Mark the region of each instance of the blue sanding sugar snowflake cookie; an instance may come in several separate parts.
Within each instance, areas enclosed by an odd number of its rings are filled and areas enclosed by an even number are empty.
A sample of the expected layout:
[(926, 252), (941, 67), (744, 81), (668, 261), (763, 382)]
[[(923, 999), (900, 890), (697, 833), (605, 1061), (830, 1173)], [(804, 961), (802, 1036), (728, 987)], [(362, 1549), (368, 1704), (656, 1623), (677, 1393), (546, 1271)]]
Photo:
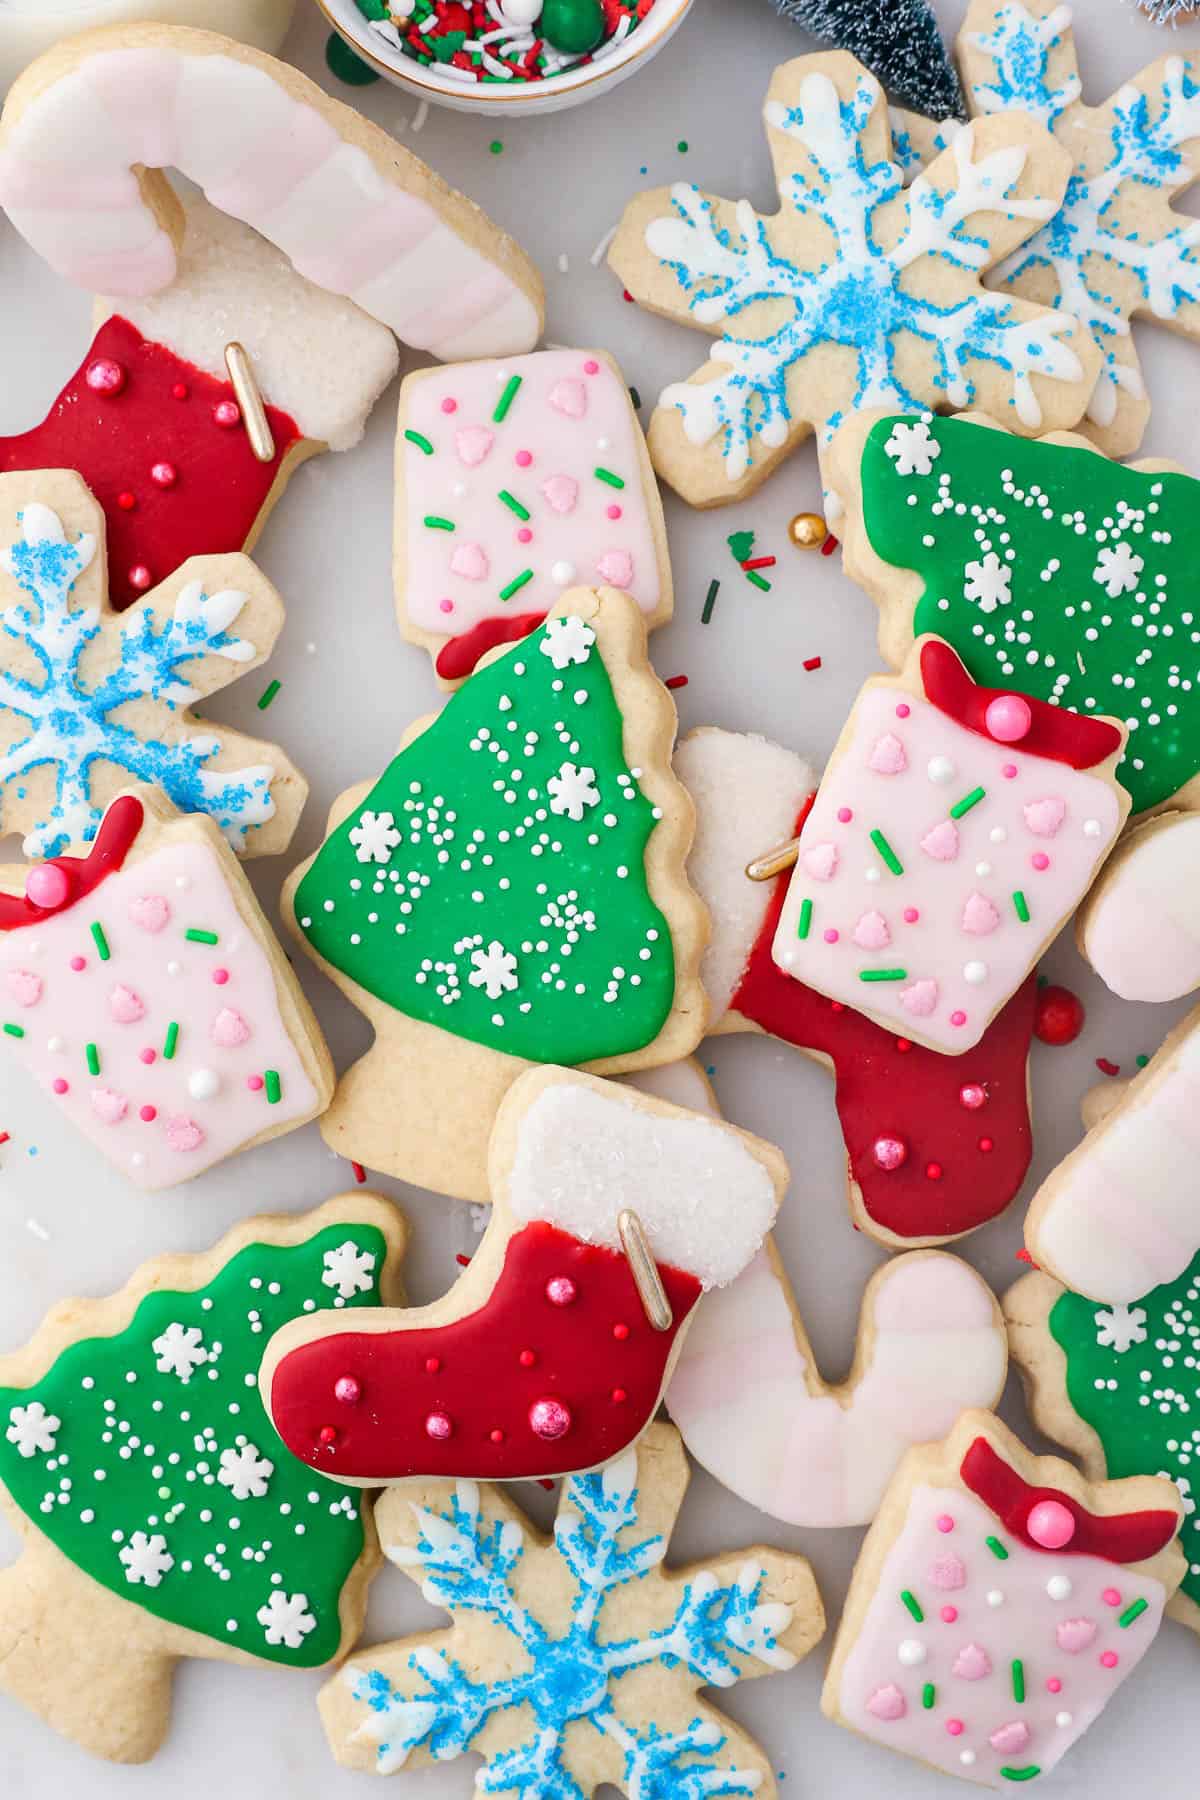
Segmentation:
[(195, 559), (119, 616), (107, 606), (102, 512), (79, 477), (61, 470), (0, 476), (0, 833), (21, 831), (26, 855), (49, 857), (80, 851), (94, 838), (106, 802), (131, 780), (155, 783), (181, 811), (209, 813), (234, 849), (250, 856), (281, 851), (290, 839), (307, 791), (302, 778), (278, 747), (193, 718), (189, 705), (262, 663), (284, 622), (280, 598), (248, 559), (238, 554)]
[(1200, 64), (1173, 53), (1150, 65), (1097, 108), (1085, 106), (1071, 29), (1072, 8), (1055, 0), (972, 0), (959, 42), (970, 110), (979, 115), (1015, 108), (1040, 121), (1070, 153), (1074, 166), (1061, 211), (999, 266), (1006, 291), (1055, 304), (1085, 324), (1103, 351), (1104, 361), (1082, 429), (1111, 456), (1124, 457), (1139, 448), (1151, 406), (1129, 326), (1134, 317), (1153, 319), (1185, 335), (1200, 339), (1200, 222), (1172, 209), (1172, 200), (1200, 174)]
[(499, 1487), (466, 1481), (410, 1484), (385, 1493), (376, 1516), (384, 1552), (419, 1585), (426, 1600), (452, 1614), (452, 1627), (359, 1652), (322, 1692), (321, 1710), (334, 1754), (347, 1766), (385, 1773), (474, 1751), (485, 1759), (475, 1791), (530, 1800), (581, 1800), (608, 1782), (636, 1800), (703, 1800), (716, 1795), (776, 1795), (772, 1768), (762, 1749), (738, 1726), (697, 1697), (697, 1689), (789, 1669), (816, 1644), (825, 1627), (821, 1603), (809, 1566), (803, 1558), (759, 1547), (670, 1573), (661, 1566), (688, 1477), (678, 1432), (658, 1423), (625, 1455), (602, 1470), (564, 1482), (551, 1541), (542, 1537)]
[(985, 290), (982, 274), (1050, 220), (1062, 201), (1071, 161), (1035, 121), (1012, 113), (966, 126), (907, 190), (892, 149), (887, 106), (878, 83), (850, 55), (834, 52), (794, 60), (775, 71), (764, 112), (781, 210), (765, 219), (745, 201), (718, 201), (685, 182), (641, 195), (626, 208), (609, 259), (633, 298), (656, 311), (720, 336), (710, 359), (690, 380), (667, 387), (652, 419), (648, 442), (658, 472), (694, 505), (715, 505), (746, 496), (812, 430), (823, 450), (842, 419), (854, 409), (879, 406), (950, 411), (976, 404), (1024, 434), (1069, 426), (1079, 419), (1095, 381), (1099, 354), (1076, 319), (1031, 300)]

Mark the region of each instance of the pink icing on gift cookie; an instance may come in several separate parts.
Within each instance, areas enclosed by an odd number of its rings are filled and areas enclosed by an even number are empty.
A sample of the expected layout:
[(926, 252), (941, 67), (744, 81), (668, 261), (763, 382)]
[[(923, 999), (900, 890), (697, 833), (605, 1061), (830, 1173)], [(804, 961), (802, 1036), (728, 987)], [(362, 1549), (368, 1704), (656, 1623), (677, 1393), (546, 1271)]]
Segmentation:
[(457, 365), (412, 376), (403, 386), (397, 460), (397, 597), (403, 629), (416, 640), (443, 639), (436, 665), (444, 680), (463, 679), (488, 648), (511, 639), (510, 621), (531, 631), (569, 586), (610, 584), (630, 593), (652, 624), (669, 615), (671, 600), (659, 499), (626, 385), (614, 362), (601, 354), (564, 350)]
[(1123, 732), (1111, 721), (1080, 717), (1039, 701), (976, 687), (948, 645), (925, 638), (902, 678), (868, 680), (831, 759), (805, 827), (800, 855), (774, 937), (773, 960), (784, 973), (941, 1053), (970, 1050), (1083, 897), (1122, 825), (1129, 804), (1112, 773)]

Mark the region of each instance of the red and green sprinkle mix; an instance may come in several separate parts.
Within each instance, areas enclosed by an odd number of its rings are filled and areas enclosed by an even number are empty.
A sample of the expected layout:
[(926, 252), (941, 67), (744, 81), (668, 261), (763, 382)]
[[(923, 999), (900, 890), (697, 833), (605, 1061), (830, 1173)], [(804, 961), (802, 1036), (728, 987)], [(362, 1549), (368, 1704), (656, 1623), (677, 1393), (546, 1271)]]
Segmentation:
[[(568, 6), (554, 0), (531, 22), (509, 18), (499, 0), (354, 0), (371, 31), (373, 50), (386, 61), (412, 60), (466, 85), (537, 83), (593, 63), (601, 64), (618, 51), (651, 11), (655, 0), (575, 0)], [(504, 146), (495, 139), (489, 147), (497, 155)]]

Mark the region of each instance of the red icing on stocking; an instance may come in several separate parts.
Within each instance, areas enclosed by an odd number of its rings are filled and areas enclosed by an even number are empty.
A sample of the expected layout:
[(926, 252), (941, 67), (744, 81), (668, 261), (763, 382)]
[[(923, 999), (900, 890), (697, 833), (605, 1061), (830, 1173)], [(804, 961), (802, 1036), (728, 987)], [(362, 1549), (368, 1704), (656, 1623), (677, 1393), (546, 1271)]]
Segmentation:
[(165, 345), (148, 340), (129, 322), (115, 315), (100, 326), (85, 358), (41, 424), (24, 433), (0, 439), (0, 471), (70, 468), (81, 474), (105, 514), (111, 605), (119, 612), (193, 556), (241, 550), (250, 537), (287, 455), (303, 435), (288, 413), (266, 406), (277, 454), (269, 464), (255, 459), (230, 385), (177, 356)]
[(438, 653), (435, 664), (437, 675), (446, 680), (461, 680), (473, 673), (480, 660), (492, 649), (518, 641), (538, 627), (546, 616), (543, 612), (527, 612), (504, 618), (486, 618), (479, 621), (468, 631), (447, 641)]
[(1022, 751), (1059, 761), (1076, 770), (1092, 768), (1116, 753), (1121, 747), (1121, 733), (1107, 720), (1088, 717), (1011, 689), (994, 689), (976, 685), (951, 646), (936, 639), (923, 644), (920, 660), (921, 677), (927, 700), (962, 726), (996, 742), (1019, 744)]
[(1091, 1554), (1123, 1565), (1147, 1560), (1169, 1544), (1180, 1524), (1175, 1512), (1162, 1509), (1107, 1515), (1091, 1513), (1073, 1497), (1057, 1489), (1032, 1486), (998, 1454), (985, 1437), (978, 1437), (970, 1445), (959, 1468), (964, 1484), (994, 1513), (1008, 1531), (1030, 1548), (1059, 1554)]
[[(866, 1213), (881, 1227), (904, 1239), (945, 1238), (972, 1230), (1001, 1213), (1013, 1199), (1028, 1168), (1032, 1149), (1026, 1070), (1036, 1002), (1036, 979), (1032, 974), (992, 1022), (976, 1046), (961, 1057), (947, 1057), (894, 1036), (851, 1009), (822, 996), (776, 967), (770, 954), (789, 879), (787, 871), (776, 879), (768, 908), (731, 1007), (770, 1034), (801, 1049), (827, 1055), (834, 1064), (837, 1108), (852, 1177), (859, 1186)], [(806, 802), (796, 825), (798, 833), (812, 802)]]
[(321, 1337), (284, 1355), (273, 1373), (270, 1402), (274, 1423), (289, 1450), (311, 1465), (336, 1476), (392, 1481), (415, 1476), (510, 1480), (556, 1475), (600, 1465), (622, 1452), (642, 1431), (656, 1409), (672, 1345), (702, 1289), (694, 1276), (666, 1265), (658, 1265), (675, 1321), (665, 1333), (653, 1330), (645, 1316), (628, 1263), (620, 1252), (586, 1243), (548, 1223), (535, 1221), (510, 1239), (495, 1289), (481, 1308), (451, 1323), (383, 1332), (350, 1329)]
[(80, 859), (64, 856), (31, 866), (27, 872), (25, 894), (17, 895), (0, 892), (0, 930), (7, 932), (44, 921), (47, 916), (74, 904), (95, 890), (106, 876), (120, 869), (141, 828), (145, 814), (141, 802), (129, 794), (116, 799), (106, 811), (87, 857)]

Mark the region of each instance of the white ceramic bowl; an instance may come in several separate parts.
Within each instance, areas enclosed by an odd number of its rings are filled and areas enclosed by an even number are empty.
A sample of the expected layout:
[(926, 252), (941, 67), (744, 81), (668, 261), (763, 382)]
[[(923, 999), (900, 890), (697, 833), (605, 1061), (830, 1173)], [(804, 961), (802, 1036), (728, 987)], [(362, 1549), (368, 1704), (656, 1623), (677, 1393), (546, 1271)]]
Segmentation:
[(514, 118), (565, 110), (613, 88), (650, 61), (675, 32), (691, 8), (692, 0), (658, 0), (648, 15), (610, 55), (536, 83), (494, 81), (470, 85), (392, 49), (369, 24), (353, 0), (315, 0), (328, 21), (366, 63), (386, 79), (417, 97), (456, 111)]

